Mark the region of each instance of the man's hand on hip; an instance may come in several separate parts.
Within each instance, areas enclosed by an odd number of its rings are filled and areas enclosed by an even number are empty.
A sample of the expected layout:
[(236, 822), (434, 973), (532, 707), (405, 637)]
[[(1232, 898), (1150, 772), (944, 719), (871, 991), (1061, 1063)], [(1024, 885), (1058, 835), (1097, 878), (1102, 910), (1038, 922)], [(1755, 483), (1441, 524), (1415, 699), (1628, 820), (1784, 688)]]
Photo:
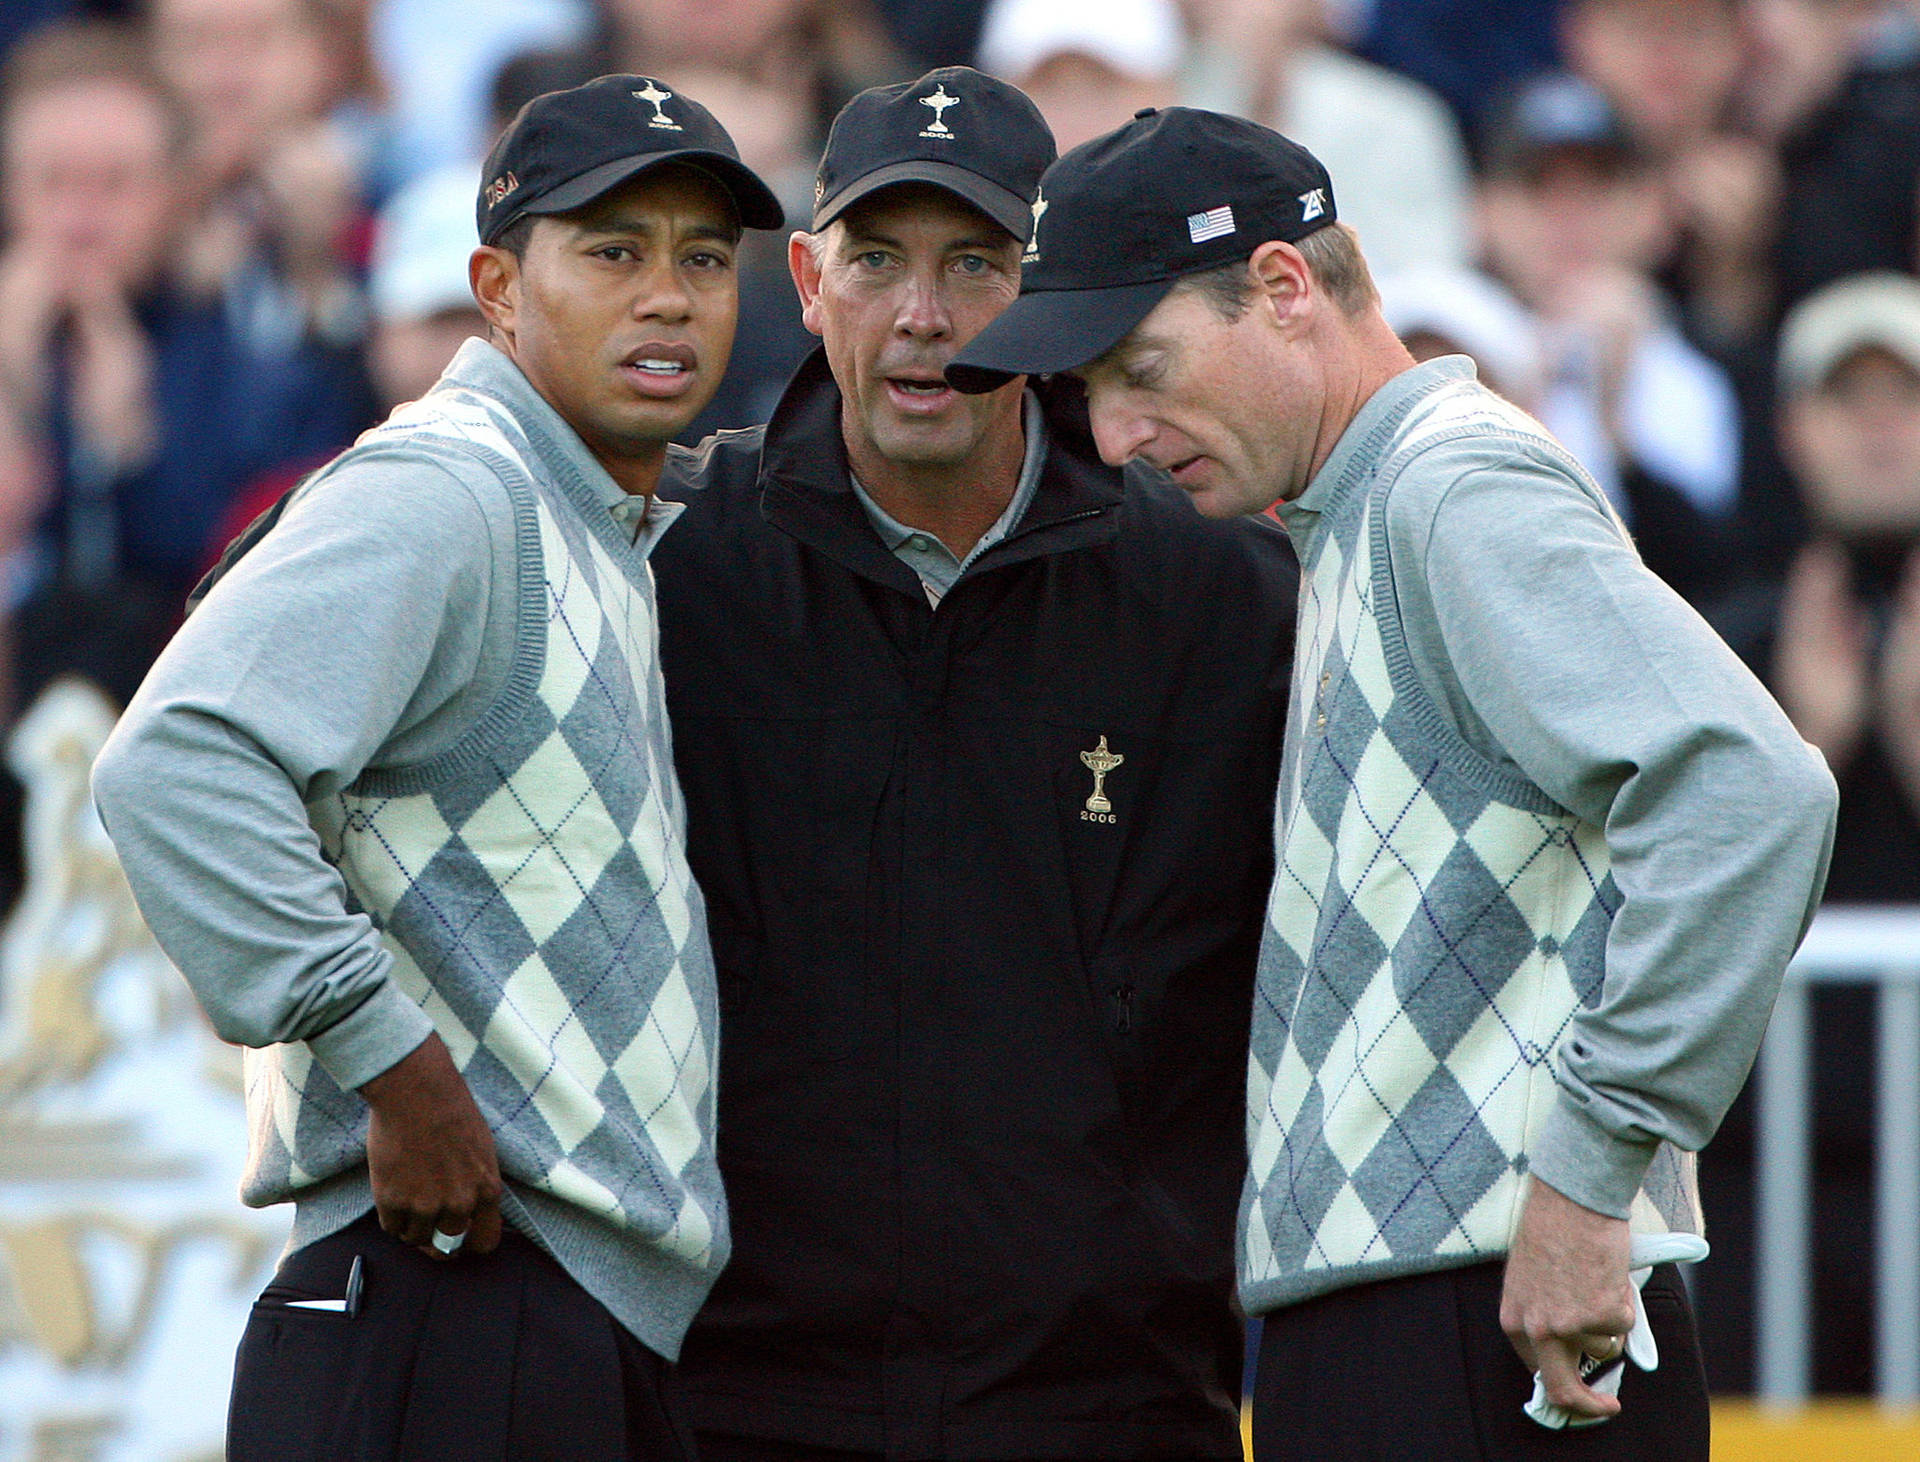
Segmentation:
[[(434, 1033), (405, 1058), (358, 1089), (371, 1108), (368, 1155), (372, 1189), (382, 1229), (436, 1257), (446, 1257), (456, 1248), (478, 1253), (491, 1252), (499, 1243), (501, 1178), (492, 1133), (440, 1037)], [(451, 1236), (464, 1236), (463, 1244), (448, 1246)], [(436, 1247), (434, 1234), (445, 1236)]]
[(1550, 1401), (1582, 1416), (1609, 1417), (1620, 1412), (1619, 1399), (1596, 1392), (1581, 1381), (1579, 1371), (1582, 1355), (1611, 1359), (1635, 1323), (1635, 1306), (1628, 1265), (1631, 1239), (1627, 1222), (1591, 1211), (1535, 1179), (1531, 1181), (1507, 1261), (1500, 1317), (1503, 1328), (1528, 1369), (1539, 1372)]

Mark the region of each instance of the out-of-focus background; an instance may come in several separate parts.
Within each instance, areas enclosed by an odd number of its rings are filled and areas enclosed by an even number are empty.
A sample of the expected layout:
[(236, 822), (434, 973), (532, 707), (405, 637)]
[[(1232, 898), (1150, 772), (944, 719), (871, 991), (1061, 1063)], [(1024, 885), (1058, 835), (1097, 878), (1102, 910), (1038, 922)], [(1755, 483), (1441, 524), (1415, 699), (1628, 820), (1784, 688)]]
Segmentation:
[[(1829, 908), (1794, 973), (1756, 1078), (1702, 1162), (1715, 1256), (1692, 1273), (1725, 1458), (1920, 1456), (1920, 928), (1920, 0), (5, 0), (0, 6), (0, 815), (0, 1458), (0, 1462), (180, 1462), (217, 1456), (231, 1346), (286, 1230), (283, 1215), (248, 1213), (233, 1197), (244, 1139), (238, 1056), (215, 1043), (138, 921), (84, 791), (90, 756), (177, 620), (183, 594), (238, 527), (397, 403), (419, 394), (480, 320), (465, 287), (480, 158), (527, 98), (611, 71), (646, 72), (708, 104), (803, 224), (825, 124), (857, 89), (967, 62), (1025, 87), (1068, 148), (1152, 105), (1201, 104), (1267, 121), (1318, 152), (1378, 274), (1390, 319), (1419, 355), (1464, 350), (1496, 388), (1545, 419), (1613, 498), (1648, 560), (1763, 677), (1841, 781), (1841, 824), (1829, 895)], [(778, 236), (748, 236), (739, 339), (722, 393), (688, 435), (762, 421), (807, 345)]]

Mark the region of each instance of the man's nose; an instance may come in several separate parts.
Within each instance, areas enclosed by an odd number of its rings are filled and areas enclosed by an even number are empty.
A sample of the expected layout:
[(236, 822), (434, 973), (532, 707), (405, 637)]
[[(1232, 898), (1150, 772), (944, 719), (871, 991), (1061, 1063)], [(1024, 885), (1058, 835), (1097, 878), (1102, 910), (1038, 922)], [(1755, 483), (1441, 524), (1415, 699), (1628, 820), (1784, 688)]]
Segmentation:
[(938, 339), (951, 333), (952, 325), (944, 294), (937, 281), (926, 278), (916, 278), (906, 281), (896, 318), (896, 330), (911, 337)]
[(656, 318), (668, 320), (684, 320), (691, 313), (691, 293), (676, 261), (670, 257), (659, 260), (654, 268), (647, 271), (635, 296), (633, 312), (637, 319)]
[(1089, 412), (1096, 444), (1103, 462), (1116, 467), (1139, 455), (1154, 435), (1154, 427), (1143, 414), (1124, 405), (1097, 389), (1089, 393)]

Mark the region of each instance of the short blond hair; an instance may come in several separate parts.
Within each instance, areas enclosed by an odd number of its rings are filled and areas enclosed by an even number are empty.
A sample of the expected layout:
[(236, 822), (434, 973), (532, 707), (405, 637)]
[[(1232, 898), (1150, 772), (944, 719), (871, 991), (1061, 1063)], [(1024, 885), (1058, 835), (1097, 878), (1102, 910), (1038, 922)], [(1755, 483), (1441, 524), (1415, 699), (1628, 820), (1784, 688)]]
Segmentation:
[[(1337, 222), (1303, 237), (1296, 244), (1317, 283), (1349, 318), (1379, 303), (1379, 295), (1355, 234), (1347, 224)], [(1243, 315), (1252, 302), (1254, 284), (1245, 260), (1238, 260), (1183, 277), (1180, 285), (1203, 295), (1222, 318), (1231, 322)]]

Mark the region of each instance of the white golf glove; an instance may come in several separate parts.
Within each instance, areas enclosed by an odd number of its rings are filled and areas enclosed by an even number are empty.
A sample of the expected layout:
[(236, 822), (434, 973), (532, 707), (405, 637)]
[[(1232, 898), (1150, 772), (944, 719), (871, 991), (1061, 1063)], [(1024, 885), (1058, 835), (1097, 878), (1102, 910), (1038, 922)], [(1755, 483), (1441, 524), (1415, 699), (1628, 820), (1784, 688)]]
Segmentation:
[[(1694, 1263), (1707, 1258), (1710, 1249), (1705, 1240), (1691, 1234), (1661, 1234), (1634, 1234), (1630, 1243), (1630, 1275), (1634, 1288), (1635, 1323), (1625, 1340), (1624, 1353), (1617, 1363), (1602, 1363), (1605, 1372), (1596, 1380), (1584, 1378), (1594, 1391), (1617, 1397), (1627, 1362), (1648, 1373), (1658, 1368), (1658, 1349), (1639, 1293), (1654, 1266), (1664, 1263)], [(1580, 1416), (1548, 1400), (1541, 1376), (1536, 1371), (1532, 1396), (1524, 1408), (1526, 1415), (1548, 1430), (1575, 1429), (1598, 1425), (1610, 1418)]]

